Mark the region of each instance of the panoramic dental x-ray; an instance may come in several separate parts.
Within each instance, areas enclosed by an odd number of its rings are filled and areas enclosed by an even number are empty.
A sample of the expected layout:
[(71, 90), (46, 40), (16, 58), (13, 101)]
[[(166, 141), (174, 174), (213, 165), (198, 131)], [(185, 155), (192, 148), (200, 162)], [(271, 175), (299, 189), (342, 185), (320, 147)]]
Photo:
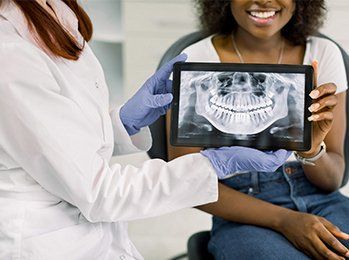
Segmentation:
[(256, 139), (258, 135), (277, 136), (296, 141), (303, 141), (304, 89), (305, 80), (304, 74), (290, 73), (232, 72), (204, 71), (182, 71), (181, 78), (178, 123), (178, 137), (187, 138), (198, 136), (217, 134), (228, 135), (232, 138), (243, 140)]

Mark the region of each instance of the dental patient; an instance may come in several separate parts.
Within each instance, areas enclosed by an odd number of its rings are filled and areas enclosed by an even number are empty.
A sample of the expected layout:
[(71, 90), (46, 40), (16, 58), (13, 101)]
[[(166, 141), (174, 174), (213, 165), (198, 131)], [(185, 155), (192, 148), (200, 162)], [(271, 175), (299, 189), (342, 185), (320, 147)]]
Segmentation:
[[(196, 0), (202, 28), (211, 35), (182, 51), (188, 54), (188, 61), (195, 62), (267, 63), (274, 64), (298, 64), (313, 65), (316, 73), (315, 83), (317, 88), (310, 93), (314, 103), (308, 108), (312, 112), (313, 136), (311, 150), (298, 153), (299, 158), (313, 161), (314, 165), (302, 164), (293, 156), (281, 167), (274, 172), (252, 172), (233, 175), (229, 178), (221, 180), (219, 198), (218, 202), (198, 207), (202, 210), (214, 215), (209, 250), (216, 259), (319, 259), (344, 259), (349, 256), (348, 248), (349, 244), (349, 199), (341, 194), (338, 190), (342, 182), (345, 167), (344, 154), (344, 143), (346, 123), (345, 99), (347, 84), (344, 62), (338, 47), (329, 40), (314, 36), (323, 23), (325, 11), (325, 0), (268, 0)], [(263, 74), (251, 76), (243, 73), (238, 73), (231, 77), (214, 78), (218, 84), (210, 89), (197, 87), (197, 91), (214, 91), (217, 95), (211, 99), (215, 112), (196, 107), (196, 112), (222, 132), (249, 134), (259, 132), (284, 116), (283, 104), (292, 105), (297, 109), (297, 100), (287, 100), (287, 91), (295, 91), (290, 86), (286, 88), (275, 88), (272, 79), (266, 78)], [(197, 148), (169, 147), (169, 160), (186, 154), (201, 151)], [(235, 112), (234, 116), (217, 118), (215, 114), (219, 109), (221, 114)], [(262, 86), (259, 93), (255, 95), (249, 90), (257, 84)], [(278, 111), (271, 111), (270, 102), (279, 102)], [(286, 84), (292, 84), (295, 79), (277, 79)], [(242, 122), (250, 119), (248, 126), (253, 122), (254, 127), (246, 128)], [(234, 100), (227, 95), (229, 91), (239, 95)], [(272, 96), (275, 100), (268, 100), (268, 91), (274, 92)], [(242, 88), (234, 91), (237, 81)], [(245, 111), (243, 118), (237, 111)], [(167, 124), (169, 129), (169, 115)]]

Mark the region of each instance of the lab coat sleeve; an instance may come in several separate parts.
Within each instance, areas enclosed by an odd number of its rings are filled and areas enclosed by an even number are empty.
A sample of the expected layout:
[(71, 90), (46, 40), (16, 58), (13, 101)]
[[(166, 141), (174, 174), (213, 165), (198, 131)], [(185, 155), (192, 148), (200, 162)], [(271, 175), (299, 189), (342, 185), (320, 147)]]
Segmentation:
[(87, 118), (78, 104), (63, 94), (68, 90), (63, 88), (64, 83), (57, 80), (57, 73), (41, 52), (33, 52), (32, 48), (21, 46), (16, 48), (0, 45), (0, 145), (21, 167), (47, 191), (79, 208), (83, 215), (91, 222), (106, 222), (123, 221), (155, 216), (171, 212), (183, 208), (208, 203), (217, 200), (218, 192), (217, 178), (209, 160), (199, 154), (188, 155), (168, 163), (161, 160), (148, 160), (138, 168), (131, 165), (122, 168), (118, 163), (110, 166), (108, 161), (100, 155), (103, 148), (100, 134)]
[(148, 151), (151, 147), (152, 143), (152, 139), (150, 131), (148, 127), (145, 127), (140, 130), (140, 132), (130, 137), (120, 119), (119, 112), (121, 107), (117, 107), (110, 112), (114, 133), (114, 150), (113, 155), (121, 155), (134, 153), (142, 151)]

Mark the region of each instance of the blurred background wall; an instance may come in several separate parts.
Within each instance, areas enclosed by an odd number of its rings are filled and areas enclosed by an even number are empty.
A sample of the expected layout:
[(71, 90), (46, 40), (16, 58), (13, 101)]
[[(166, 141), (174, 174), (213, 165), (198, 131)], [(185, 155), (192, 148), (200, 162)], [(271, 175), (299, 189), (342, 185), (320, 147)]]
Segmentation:
[[(162, 56), (168, 47), (179, 38), (184, 35), (197, 30), (197, 21), (192, 0), (83, 0), (82, 2), (94, 22), (95, 34), (91, 45), (99, 58), (105, 71), (107, 80), (110, 87), (112, 104), (119, 104), (132, 95), (155, 70)], [(169, 259), (177, 255), (185, 252), (186, 242), (189, 236), (197, 231), (210, 229), (210, 216), (194, 209), (187, 209), (171, 214), (146, 220), (131, 222), (129, 226), (132, 239), (145, 258), (153, 260)], [(349, 0), (327, 0), (328, 8), (328, 16), (324, 27), (321, 31), (336, 40), (349, 52)], [(118, 157), (113, 158), (113, 162), (124, 164), (132, 163), (139, 166), (148, 157), (144, 152), (135, 155)], [(349, 195), (349, 186), (342, 191)]]

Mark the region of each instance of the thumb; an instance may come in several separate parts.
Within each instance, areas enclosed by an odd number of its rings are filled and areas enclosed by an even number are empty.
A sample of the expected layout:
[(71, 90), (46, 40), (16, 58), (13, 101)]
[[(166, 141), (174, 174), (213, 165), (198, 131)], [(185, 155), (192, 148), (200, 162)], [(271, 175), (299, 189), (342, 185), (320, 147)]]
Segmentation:
[(316, 88), (318, 85), (318, 62), (319, 61), (315, 60), (312, 62), (312, 66), (314, 70), (314, 77), (313, 75), (314, 79), (314, 87)]
[(151, 96), (147, 105), (152, 108), (156, 108), (163, 107), (170, 104), (171, 103), (173, 99), (173, 95), (170, 93), (166, 93), (168, 94), (160, 94)]

